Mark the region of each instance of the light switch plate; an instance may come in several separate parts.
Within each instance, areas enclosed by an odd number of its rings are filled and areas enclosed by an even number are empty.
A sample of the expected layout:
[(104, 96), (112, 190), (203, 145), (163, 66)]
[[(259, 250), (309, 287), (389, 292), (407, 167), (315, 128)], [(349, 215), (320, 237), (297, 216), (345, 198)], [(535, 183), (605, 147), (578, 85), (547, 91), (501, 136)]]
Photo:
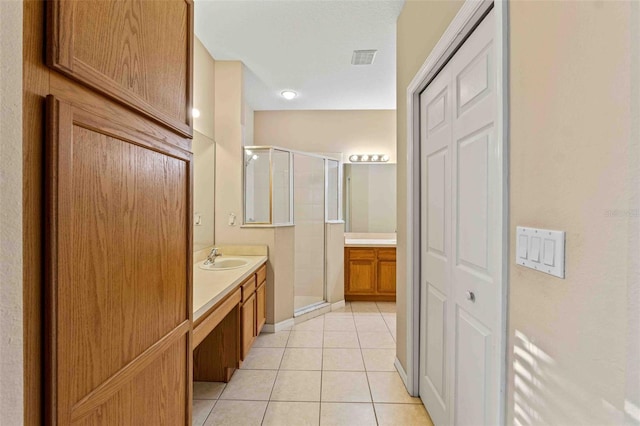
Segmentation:
[(516, 240), (516, 260), (517, 264), (561, 278), (565, 278), (565, 231), (560, 231), (522, 227), (518, 226)]

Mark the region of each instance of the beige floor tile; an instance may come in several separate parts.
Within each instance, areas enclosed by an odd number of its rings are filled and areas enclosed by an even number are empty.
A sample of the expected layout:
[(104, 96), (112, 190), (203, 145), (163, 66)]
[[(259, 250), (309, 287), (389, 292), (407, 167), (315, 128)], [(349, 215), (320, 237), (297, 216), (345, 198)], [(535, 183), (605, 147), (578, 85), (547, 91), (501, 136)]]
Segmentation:
[(380, 313), (380, 312), (375, 302), (352, 302), (351, 305), (352, 312), (356, 313), (360, 312), (365, 313)]
[(293, 331), (322, 331), (324, 328), (324, 316), (319, 316), (321, 317), (314, 318), (303, 322), (299, 324), (294, 325)]
[(355, 331), (348, 332), (332, 331), (324, 331), (324, 341), (323, 346), (326, 348), (360, 348), (358, 337)]
[(347, 349), (325, 348), (323, 352), (323, 371), (363, 371), (365, 370), (360, 349)]
[(396, 351), (395, 349), (362, 349), (363, 360), (367, 371), (389, 371), (394, 372), (396, 371), (394, 363), (395, 363)]
[(319, 423), (320, 402), (281, 402), (271, 401), (268, 405), (262, 425), (265, 426), (317, 426)]
[(286, 371), (280, 370), (278, 374), (270, 399), (276, 401), (320, 401), (321, 372), (317, 371)]
[(326, 314), (329, 315), (332, 313), (351, 313), (352, 311), (351, 306), (347, 304), (343, 307), (334, 309), (330, 312)]
[(197, 400), (193, 399), (192, 420), (192, 426), (202, 426), (209, 415), (216, 402), (215, 400), (204, 400), (206, 399)]
[(322, 366), (322, 348), (286, 348), (280, 368), (282, 370), (321, 370)]
[(321, 348), (323, 343), (323, 331), (292, 331), (288, 340), (287, 347), (312, 347)]
[(360, 343), (361, 348), (366, 348), (389, 349), (397, 347), (392, 336), (387, 330), (383, 332), (359, 332), (358, 335)]
[(421, 404), (421, 400), (418, 398), (411, 397), (408, 393), (398, 373), (396, 372), (368, 372), (367, 375), (369, 380), (369, 384), (374, 402), (387, 403)]
[(385, 313), (396, 313), (396, 303), (394, 302), (376, 302), (378, 308), (380, 312)]
[(231, 381), (227, 384), (219, 399), (230, 400), (252, 400), (257, 401), (264, 400), (268, 400), (276, 378), (277, 371), (269, 370), (237, 370), (232, 377)]
[(320, 426), (373, 426), (377, 425), (374, 411), (373, 404), (369, 403), (329, 403), (321, 402)]
[(214, 407), (205, 424), (207, 426), (259, 426), (262, 422), (267, 405), (267, 401), (229, 401), (219, 400)]
[(253, 347), (268, 347), (277, 348), (286, 347), (286, 344), (289, 337), (290, 331), (286, 330), (275, 333), (261, 333), (254, 342)]
[(400, 425), (407, 426), (433, 426), (433, 424), (422, 404), (384, 404), (376, 403), (374, 405), (379, 426), (396, 426)]
[(193, 399), (218, 399), (225, 387), (227, 383), (219, 382), (204, 382), (194, 381), (193, 384)]
[(250, 351), (243, 363), (241, 369), (267, 370), (276, 370), (279, 368), (285, 348), (267, 348), (253, 347)]
[(371, 397), (367, 380), (366, 373), (362, 372), (343, 372), (325, 371), (322, 375), (322, 396), (321, 398), (323, 402), (371, 402)]
[(352, 315), (347, 316), (329, 316), (325, 318), (324, 331), (342, 331), (340, 332), (356, 331), (355, 323)]
[(379, 316), (360, 316), (354, 317), (356, 328), (358, 332), (380, 332), (389, 331), (387, 325), (380, 314)]

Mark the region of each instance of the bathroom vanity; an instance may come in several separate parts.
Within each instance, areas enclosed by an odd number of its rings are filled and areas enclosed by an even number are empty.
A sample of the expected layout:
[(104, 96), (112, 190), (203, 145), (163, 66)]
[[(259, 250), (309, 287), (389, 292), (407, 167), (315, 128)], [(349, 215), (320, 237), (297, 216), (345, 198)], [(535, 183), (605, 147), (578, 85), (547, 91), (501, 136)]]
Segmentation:
[(345, 301), (396, 301), (396, 234), (354, 233), (346, 233), (345, 238), (345, 252), (344, 256), (345, 268)]
[[(194, 267), (193, 314), (193, 376), (195, 381), (229, 381), (235, 369), (239, 368), (266, 322), (266, 309), (267, 247), (253, 247), (247, 251), (222, 247), (221, 251), (223, 255), (216, 260), (223, 267), (216, 269), (203, 265), (208, 249), (196, 253)], [(232, 264), (231, 259), (242, 266), (224, 268), (226, 258), (228, 264)]]

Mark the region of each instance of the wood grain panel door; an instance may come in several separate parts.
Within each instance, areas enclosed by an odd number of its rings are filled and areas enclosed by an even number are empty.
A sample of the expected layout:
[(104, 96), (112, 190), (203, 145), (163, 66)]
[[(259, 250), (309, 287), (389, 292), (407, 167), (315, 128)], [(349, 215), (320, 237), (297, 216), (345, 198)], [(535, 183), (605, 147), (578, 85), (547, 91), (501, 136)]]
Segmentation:
[(263, 327), (266, 322), (266, 281), (263, 281), (261, 285), (257, 288), (256, 293), (257, 300), (256, 301), (256, 328), (255, 333), (257, 337), (259, 335)]
[(47, 4), (48, 12), (47, 62), (50, 67), (93, 89), (98, 91), (169, 127), (185, 136), (192, 136), (192, 118), (190, 112), (192, 93), (191, 83), (193, 42), (193, 5), (191, 0), (174, 0), (152, 1), (144, 0), (110, 1), (49, 0)]
[(377, 293), (382, 294), (396, 295), (396, 253), (395, 248), (378, 248), (377, 279)]
[(47, 100), (46, 189), (46, 278), (46, 415), (48, 424), (135, 425), (190, 425), (192, 359), (191, 354), (191, 198), (192, 154), (150, 137), (109, 116), (106, 106), (102, 114), (95, 114), (50, 96)]
[(246, 301), (241, 308), (241, 359), (244, 360), (248, 354), (256, 335), (256, 295), (254, 292)]

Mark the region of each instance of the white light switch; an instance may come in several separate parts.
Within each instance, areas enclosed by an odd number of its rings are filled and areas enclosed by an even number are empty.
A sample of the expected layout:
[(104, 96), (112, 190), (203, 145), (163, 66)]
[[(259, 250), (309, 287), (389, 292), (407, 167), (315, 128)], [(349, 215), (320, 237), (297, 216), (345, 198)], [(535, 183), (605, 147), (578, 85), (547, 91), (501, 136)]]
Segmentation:
[(518, 238), (517, 256), (521, 259), (527, 259), (528, 247), (528, 236), (524, 235), (519, 235)]
[(540, 237), (533, 236), (535, 237), (531, 237), (531, 244), (530, 249), (529, 260), (536, 262), (540, 262), (540, 257), (541, 241)]
[(545, 265), (552, 266), (554, 265), (555, 249), (555, 241), (551, 239), (544, 239), (543, 256), (543, 261)]
[(565, 232), (561, 231), (548, 230), (523, 227), (517, 227), (517, 233), (516, 262), (520, 265), (562, 278), (565, 277), (564, 265), (565, 259)]

